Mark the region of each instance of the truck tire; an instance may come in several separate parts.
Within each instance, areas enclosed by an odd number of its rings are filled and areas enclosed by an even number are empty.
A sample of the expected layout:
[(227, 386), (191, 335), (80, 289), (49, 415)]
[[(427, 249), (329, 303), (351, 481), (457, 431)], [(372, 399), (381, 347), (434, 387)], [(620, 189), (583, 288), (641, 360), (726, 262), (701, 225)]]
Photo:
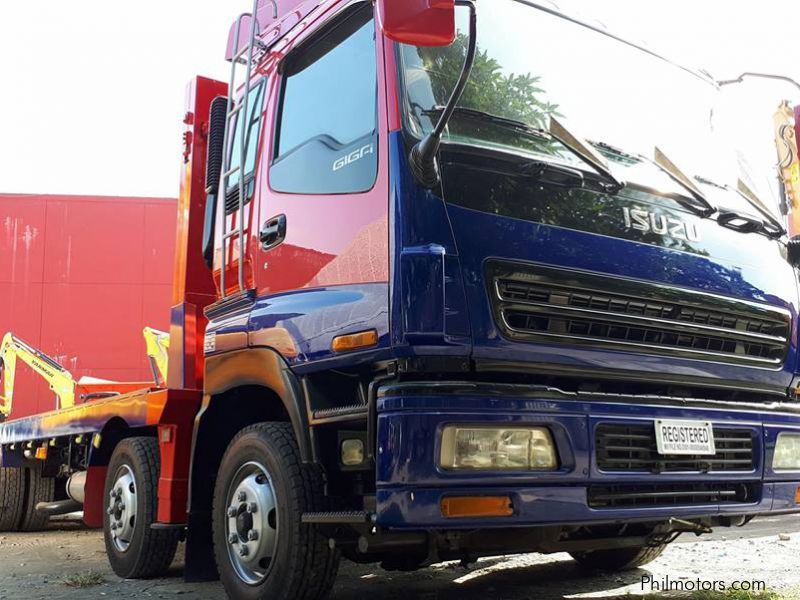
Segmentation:
[(25, 501), (25, 474), (23, 469), (15, 467), (0, 467), (0, 532), (18, 531), (24, 513)]
[(658, 558), (666, 548), (667, 543), (653, 546), (640, 546), (634, 547), (569, 553), (583, 568), (613, 572), (634, 569), (649, 563)]
[(323, 474), (319, 467), (302, 463), (291, 425), (286, 423), (262, 423), (245, 428), (232, 440), (222, 460), (214, 490), (213, 521), (214, 550), (220, 577), (229, 597), (245, 600), (316, 600), (327, 596), (336, 577), (340, 556), (338, 551), (329, 547), (328, 540), (312, 525), (302, 524), (302, 513), (323, 510), (326, 505), (323, 490)]
[(49, 521), (49, 515), (36, 510), (36, 506), (41, 502), (53, 502), (55, 493), (55, 479), (50, 477), (43, 477), (40, 465), (24, 469), (27, 481), (26, 497), (24, 513), (20, 526), (20, 531), (40, 531), (46, 528)]
[(115, 448), (109, 464), (105, 486), (106, 517), (104, 521), (104, 536), (106, 549), (112, 569), (119, 577), (131, 579), (155, 577), (164, 574), (172, 563), (179, 540), (179, 531), (150, 528), (157, 515), (157, 492), (160, 469), (160, 457), (158, 441), (153, 438), (137, 437), (123, 440)]

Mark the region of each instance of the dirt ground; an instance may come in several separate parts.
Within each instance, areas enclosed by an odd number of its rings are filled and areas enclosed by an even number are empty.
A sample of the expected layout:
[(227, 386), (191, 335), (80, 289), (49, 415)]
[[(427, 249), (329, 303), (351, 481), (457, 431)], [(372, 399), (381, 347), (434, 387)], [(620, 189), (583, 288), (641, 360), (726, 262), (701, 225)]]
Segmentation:
[[(656, 561), (644, 568), (620, 575), (586, 574), (565, 554), (544, 556), (533, 554), (483, 560), (468, 570), (452, 562), (414, 573), (387, 573), (376, 567), (343, 563), (332, 600), (356, 600), (364, 597), (411, 600), (507, 600), (616, 597), (659, 591), (641, 583), (644, 576), (661, 583), (666, 576), (672, 581), (724, 581), (728, 587), (735, 581), (756, 580), (765, 582), (769, 589), (794, 596), (800, 588), (800, 515), (757, 521), (742, 529), (721, 529), (706, 539), (683, 536)], [(182, 581), (182, 554), (178, 556), (169, 577), (150, 581), (121, 580), (112, 573), (106, 560), (101, 532), (84, 529), (79, 522), (67, 519), (53, 525), (49, 532), (30, 534), (0, 534), (0, 600), (132, 598), (185, 598), (202, 600), (224, 598), (222, 587), (218, 583), (186, 584)], [(81, 589), (69, 587), (66, 580), (91, 573), (102, 583)]]

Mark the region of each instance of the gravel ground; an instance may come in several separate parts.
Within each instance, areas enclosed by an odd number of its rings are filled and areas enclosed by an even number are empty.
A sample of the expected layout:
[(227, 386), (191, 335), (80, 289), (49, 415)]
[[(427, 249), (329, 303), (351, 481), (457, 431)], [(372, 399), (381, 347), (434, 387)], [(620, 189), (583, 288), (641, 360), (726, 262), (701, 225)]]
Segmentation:
[[(735, 581), (756, 580), (765, 582), (769, 589), (793, 595), (800, 589), (800, 516), (751, 523), (749, 528), (723, 530), (703, 540), (684, 536), (653, 563), (644, 568), (622, 574), (587, 574), (579, 570), (566, 553), (546, 556), (533, 554), (483, 560), (468, 570), (452, 562), (414, 573), (402, 574), (384, 572), (378, 567), (343, 564), (332, 598), (336, 600), (357, 600), (367, 593), (378, 598), (412, 600), (541, 600), (588, 597), (614, 597), (658, 591), (648, 587), (642, 588), (642, 577), (649, 577), (654, 581), (693, 581), (698, 579), (725, 582), (728, 586)], [(186, 584), (181, 580), (183, 555), (178, 556), (169, 577), (150, 581), (121, 580), (112, 573), (106, 560), (101, 532), (85, 530), (77, 521), (65, 520), (52, 526), (50, 531), (34, 534), (0, 534), (0, 600), (130, 598), (188, 598), (202, 600), (225, 597), (220, 584)], [(95, 571), (104, 582), (88, 588), (76, 589), (65, 584), (67, 578)]]

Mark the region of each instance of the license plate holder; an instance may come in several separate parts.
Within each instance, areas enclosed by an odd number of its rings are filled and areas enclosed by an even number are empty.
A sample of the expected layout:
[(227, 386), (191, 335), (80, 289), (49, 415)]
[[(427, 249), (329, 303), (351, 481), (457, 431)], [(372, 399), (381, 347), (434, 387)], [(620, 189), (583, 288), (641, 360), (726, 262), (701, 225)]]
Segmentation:
[(692, 420), (656, 419), (654, 423), (657, 451), (659, 455), (691, 455), (708, 456), (716, 454), (712, 424), (706, 421)]

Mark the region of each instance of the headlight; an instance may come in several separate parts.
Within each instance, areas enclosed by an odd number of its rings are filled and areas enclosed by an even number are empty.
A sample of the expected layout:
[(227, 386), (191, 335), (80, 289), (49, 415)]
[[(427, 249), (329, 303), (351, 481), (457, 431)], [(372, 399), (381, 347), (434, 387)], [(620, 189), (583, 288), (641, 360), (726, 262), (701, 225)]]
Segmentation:
[(463, 425), (451, 425), (445, 427), (442, 432), (440, 456), (440, 466), (445, 469), (482, 470), (494, 470), (545, 471), (557, 469), (558, 464), (554, 444), (548, 429), (543, 427), (522, 428), (518, 427), (499, 428)]
[(773, 458), (773, 470), (800, 470), (800, 433), (781, 433), (778, 435)]

